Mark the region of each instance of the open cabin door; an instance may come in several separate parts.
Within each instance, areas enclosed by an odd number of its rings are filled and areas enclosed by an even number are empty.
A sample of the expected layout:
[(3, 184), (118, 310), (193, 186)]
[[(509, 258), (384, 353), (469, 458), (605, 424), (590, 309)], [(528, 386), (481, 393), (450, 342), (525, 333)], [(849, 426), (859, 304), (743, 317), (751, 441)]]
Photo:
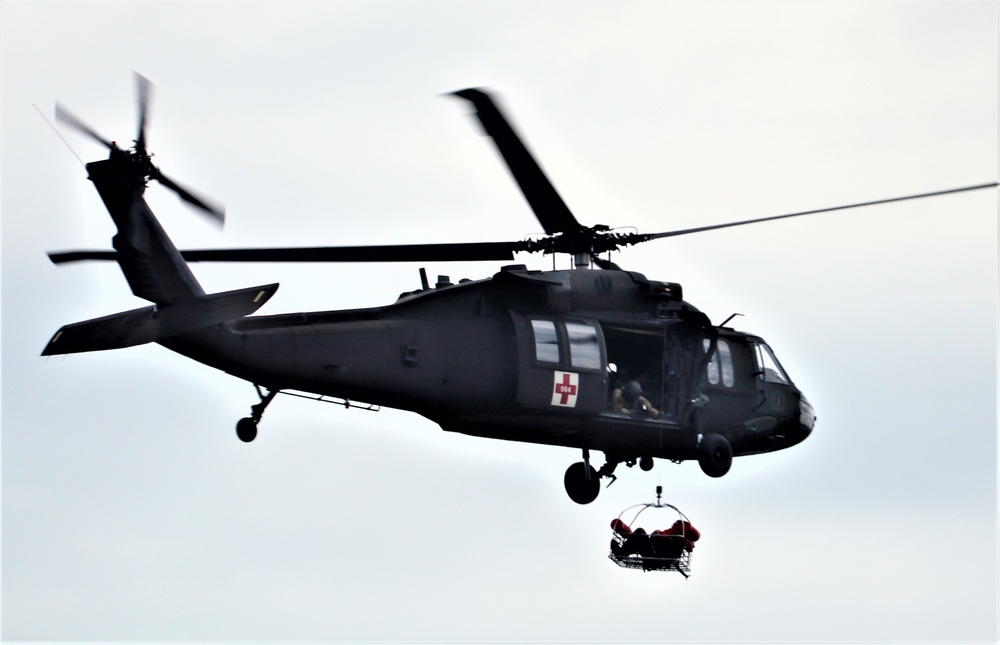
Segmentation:
[[(639, 418), (683, 423), (693, 396), (692, 387), (702, 356), (698, 343), (701, 338), (697, 331), (677, 321), (662, 321), (651, 324), (604, 323), (603, 328), (611, 388), (623, 388), (630, 382), (638, 383), (642, 395), (656, 411), (655, 415), (630, 414)], [(608, 412), (616, 413), (609, 398)]]
[(524, 407), (596, 414), (604, 410), (608, 394), (607, 362), (603, 336), (600, 327), (596, 322), (584, 319), (527, 315), (512, 312), (518, 340), (518, 375), (517, 402)]
[[(670, 380), (671, 361), (667, 360), (666, 349), (668, 345), (664, 326), (660, 325), (639, 327), (605, 324), (603, 328), (608, 358), (611, 387), (621, 389), (629, 383), (636, 383), (641, 389), (641, 395), (658, 413), (655, 418), (661, 418), (674, 415), (676, 411), (667, 392), (667, 385)], [(639, 413), (638, 418), (649, 419), (654, 417)], [(608, 412), (615, 412), (611, 405), (609, 399)]]

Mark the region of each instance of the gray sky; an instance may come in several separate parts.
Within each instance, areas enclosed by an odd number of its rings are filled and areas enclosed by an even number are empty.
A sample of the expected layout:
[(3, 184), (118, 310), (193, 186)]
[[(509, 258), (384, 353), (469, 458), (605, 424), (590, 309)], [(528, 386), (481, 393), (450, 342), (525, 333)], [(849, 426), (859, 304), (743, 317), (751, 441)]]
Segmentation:
[[(38, 354), (59, 325), (141, 306), (114, 265), (52, 266), (45, 250), (109, 247), (114, 228), (83, 168), (37, 114), (60, 100), (110, 139), (134, 137), (133, 69), (156, 83), (148, 144), (165, 173), (227, 205), (228, 225), (220, 232), (155, 185), (147, 199), (179, 247), (397, 243), (518, 239), (541, 230), (464, 103), (440, 95), (469, 86), (491, 87), (580, 221), (660, 231), (994, 181), (998, 176), (998, 8), (995, 2), (259, 2), (6, 2), (0, 5), (0, 86), (2, 90), (3, 342), (3, 639), (557, 641), (996, 640), (997, 192), (984, 191), (672, 239), (621, 252), (614, 260), (654, 279), (682, 282), (686, 297), (717, 322), (739, 311), (738, 328), (765, 336), (819, 415), (810, 440), (787, 451), (736, 460), (728, 476), (712, 481), (693, 463), (627, 470), (592, 504), (581, 508), (566, 499), (561, 478), (577, 451), (453, 436), (415, 415), (388, 410), (373, 414), (282, 397), (269, 408), (253, 445), (239, 443), (232, 428), (256, 400), (252, 386), (153, 346), (45, 360)], [(382, 305), (420, 284), (416, 265), (298, 267), (216, 265), (194, 269), (207, 291), (282, 282), (262, 314)], [(628, 505), (651, 500), (657, 482), (702, 531), (690, 579), (617, 569), (607, 558), (609, 521)], [(480, 278), (497, 266), (427, 264), (428, 274)], [(83, 160), (102, 158), (106, 151), (74, 133), (63, 133)], [(550, 258), (524, 256), (531, 267), (550, 268)]]

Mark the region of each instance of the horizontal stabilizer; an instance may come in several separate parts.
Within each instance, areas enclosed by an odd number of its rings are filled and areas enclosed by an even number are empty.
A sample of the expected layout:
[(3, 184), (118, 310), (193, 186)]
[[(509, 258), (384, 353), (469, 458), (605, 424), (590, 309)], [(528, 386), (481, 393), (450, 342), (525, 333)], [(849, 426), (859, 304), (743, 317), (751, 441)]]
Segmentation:
[(275, 293), (279, 285), (274, 284), (206, 295), (174, 304), (141, 308), (64, 326), (51, 338), (41, 355), (57, 355), (122, 348), (159, 341), (246, 316), (256, 311)]

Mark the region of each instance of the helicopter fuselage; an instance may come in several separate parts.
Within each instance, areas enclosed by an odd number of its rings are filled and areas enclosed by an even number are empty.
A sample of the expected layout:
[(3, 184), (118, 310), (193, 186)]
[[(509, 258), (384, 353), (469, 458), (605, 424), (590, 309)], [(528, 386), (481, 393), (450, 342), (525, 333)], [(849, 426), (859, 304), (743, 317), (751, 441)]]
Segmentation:
[[(759, 357), (768, 351), (760, 338), (710, 325), (706, 316), (681, 299), (679, 285), (650, 281), (639, 273), (620, 271), (528, 271), (523, 265), (507, 266), (491, 279), (453, 284), (445, 278), (432, 288), (404, 294), (392, 305), (367, 309), (246, 317), (206, 330), (161, 341), (166, 347), (271, 390), (293, 390), (417, 412), (445, 429), (483, 437), (600, 450), (619, 462), (644, 458), (697, 459), (701, 437), (710, 433), (726, 437), (735, 456), (770, 451), (794, 445), (808, 436), (813, 424), (812, 409), (783, 372), (767, 375)], [(615, 408), (614, 392), (628, 381), (638, 382), (652, 410)]]
[[(497, 439), (581, 449), (583, 460), (567, 468), (564, 483), (572, 500), (585, 505), (598, 497), (601, 477), (611, 477), (620, 462), (650, 470), (654, 459), (697, 460), (705, 474), (719, 478), (729, 472), (733, 457), (783, 449), (801, 442), (813, 431), (815, 412), (761, 338), (711, 323), (706, 315), (684, 300), (680, 284), (650, 280), (599, 257), (605, 251), (670, 236), (799, 215), (803, 213), (652, 234), (622, 233), (604, 225), (582, 226), (575, 218), (487, 93), (472, 88), (455, 93), (473, 104), (484, 130), (494, 141), (547, 235), (539, 240), (291, 249), (177, 250), (142, 196), (153, 179), (219, 222), (225, 212), (167, 177), (152, 163), (144, 135), (150, 83), (138, 75), (140, 118), (135, 147), (124, 151), (60, 107), (56, 117), (110, 149), (109, 158), (87, 164), (88, 173), (118, 229), (111, 251), (82, 251), (50, 255), (54, 262), (94, 259), (116, 260), (134, 294), (152, 305), (61, 327), (42, 352), (48, 355), (115, 349), (153, 342), (254, 384), (261, 400), (236, 427), (239, 439), (253, 442), (265, 409), (279, 393), (303, 393), (371, 407), (389, 407), (418, 413), (448, 431)], [(510, 264), (488, 279), (455, 283), (442, 275), (433, 288), (422, 274), (422, 289), (402, 294), (394, 303), (376, 308), (252, 316), (277, 291), (277, 283), (206, 295), (187, 261), (432, 261), (513, 259), (513, 252), (536, 252), (572, 254), (576, 270), (538, 271)], [(602, 451), (606, 460), (599, 470), (590, 464), (590, 451)]]

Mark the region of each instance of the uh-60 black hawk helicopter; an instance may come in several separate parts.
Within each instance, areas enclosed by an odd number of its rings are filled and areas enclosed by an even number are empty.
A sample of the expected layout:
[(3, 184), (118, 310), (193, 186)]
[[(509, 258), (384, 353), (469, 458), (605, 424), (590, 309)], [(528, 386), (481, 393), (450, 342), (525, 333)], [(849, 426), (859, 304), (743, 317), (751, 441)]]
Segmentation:
[[(43, 356), (112, 349), (153, 342), (254, 384), (260, 400), (236, 426), (239, 439), (252, 442), (265, 409), (279, 392), (296, 393), (413, 411), (451, 431), (489, 438), (571, 447), (582, 451), (582, 461), (569, 466), (563, 482), (572, 500), (584, 505), (598, 497), (601, 477), (611, 478), (620, 462), (650, 470), (654, 459), (696, 460), (709, 477), (725, 476), (734, 457), (784, 449), (805, 440), (814, 428), (815, 412), (761, 337), (716, 324), (683, 298), (681, 286), (619, 268), (601, 255), (640, 242), (757, 222), (989, 187), (996, 183), (662, 233), (620, 232), (603, 225), (587, 227), (578, 222), (487, 93), (470, 88), (454, 94), (470, 102), (545, 231), (545, 236), (522, 241), (381, 246), (198, 250), (178, 251), (142, 197), (151, 178), (220, 221), (224, 211), (170, 180), (153, 164), (145, 143), (150, 84), (139, 75), (139, 133), (131, 149), (121, 148), (57, 105), (56, 118), (109, 148), (109, 158), (87, 164), (88, 172), (118, 229), (111, 251), (50, 252), (51, 261), (116, 260), (135, 295), (152, 302), (152, 306), (64, 326), (50, 339)], [(206, 295), (189, 268), (188, 262), (381, 262), (513, 260), (513, 252), (565, 253), (573, 256), (575, 270), (530, 271), (523, 265), (505, 266), (491, 278), (454, 284), (443, 277), (432, 287), (421, 268), (422, 289), (401, 295), (392, 305), (365, 309), (252, 316), (277, 290), (277, 284)], [(606, 462), (597, 470), (590, 462), (591, 451), (603, 451)]]

